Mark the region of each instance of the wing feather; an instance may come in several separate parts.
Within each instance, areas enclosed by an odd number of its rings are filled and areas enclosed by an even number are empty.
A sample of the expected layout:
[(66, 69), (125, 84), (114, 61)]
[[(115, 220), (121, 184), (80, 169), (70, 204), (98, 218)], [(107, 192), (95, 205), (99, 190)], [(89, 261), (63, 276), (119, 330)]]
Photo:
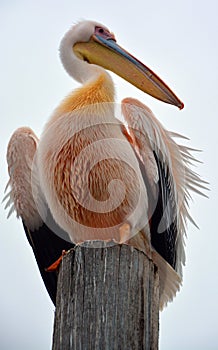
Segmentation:
[[(36, 136), (30, 128), (20, 128), (15, 131), (10, 140), (8, 146), (7, 154), (8, 170), (10, 178), (5, 190), (10, 189), (3, 200), (7, 201), (4, 209), (9, 209), (8, 217), (15, 211), (22, 220), (27, 239), (32, 248), (36, 260), (43, 280), (50, 297), (54, 304), (56, 299), (57, 281), (57, 276), (55, 272), (47, 272), (45, 269), (61, 256), (63, 250), (69, 250), (74, 246), (69, 240), (68, 236), (54, 221), (46, 205), (40, 189), (37, 175), (37, 171), (34, 160), (37, 148), (38, 140)], [(40, 212), (43, 216), (43, 219), (37, 210), (40, 208)], [(44, 223), (45, 219), (47, 224)]]
[[(207, 190), (206, 183), (192, 170), (191, 166), (194, 162), (198, 162), (192, 154), (194, 150), (183, 145), (180, 145), (175, 142), (175, 138), (187, 139), (179, 134), (167, 131), (155, 117), (149, 108), (137, 100), (131, 98), (127, 98), (122, 101), (122, 110), (125, 119), (128, 125), (129, 132), (133, 141), (133, 146), (137, 149), (144, 166), (144, 172), (151, 172), (151, 167), (154, 171), (154, 162), (149, 162), (143, 154), (152, 153), (156, 163), (157, 173), (153, 179), (149, 175), (149, 186), (157, 185), (156, 198), (150, 198), (150, 202), (155, 200), (154, 210), (150, 221), (151, 241), (153, 247), (178, 274), (182, 279), (182, 267), (185, 263), (184, 238), (186, 231), (186, 226), (188, 220), (195, 224), (189, 212), (189, 202), (192, 192), (205, 196), (203, 191)], [(174, 286), (169, 293), (169, 288), (163, 292), (163, 296), (161, 304), (163, 305), (175, 295), (175, 291), (179, 289), (180, 284), (176, 278)], [(157, 259), (157, 254), (154, 254), (154, 259), (158, 262), (163, 263), (163, 259)], [(168, 276), (173, 277), (173, 273), (169, 273)], [(174, 285), (171, 280), (168, 285)], [(160, 276), (160, 280), (164, 280), (163, 276)], [(160, 273), (164, 270), (161, 266)]]
[[(35, 186), (39, 187), (38, 179), (32, 177), (32, 171), (34, 158), (37, 147), (38, 141), (37, 137), (30, 128), (24, 128), (24, 127), (16, 130), (11, 137), (8, 145), (7, 154), (9, 181), (7, 188), (10, 186), (11, 190), (5, 197), (9, 197), (6, 207), (12, 205), (15, 209), (18, 217), (22, 217), (23, 220), (30, 229), (36, 229), (40, 227), (43, 222), (39, 214), (33, 196), (32, 187), (36, 181)], [(9, 214), (13, 211), (11, 207)]]

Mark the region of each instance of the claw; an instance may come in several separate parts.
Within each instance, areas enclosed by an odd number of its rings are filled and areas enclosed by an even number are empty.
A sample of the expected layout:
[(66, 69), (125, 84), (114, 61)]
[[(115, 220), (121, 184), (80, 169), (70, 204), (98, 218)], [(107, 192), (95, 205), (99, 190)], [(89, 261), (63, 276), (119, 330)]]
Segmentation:
[(63, 250), (62, 253), (62, 255), (53, 263), (47, 268), (45, 270), (48, 272), (53, 272), (57, 271), (63, 258), (63, 256), (67, 254), (67, 251)]
[(119, 243), (121, 244), (129, 240), (130, 238), (131, 233), (130, 230), (130, 225), (128, 223), (124, 223), (119, 229), (120, 238), (120, 242)]

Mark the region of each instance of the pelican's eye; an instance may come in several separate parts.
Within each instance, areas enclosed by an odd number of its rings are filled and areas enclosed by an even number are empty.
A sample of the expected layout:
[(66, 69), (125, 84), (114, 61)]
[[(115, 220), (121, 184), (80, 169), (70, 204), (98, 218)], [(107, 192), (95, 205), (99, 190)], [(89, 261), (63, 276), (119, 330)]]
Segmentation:
[(95, 29), (95, 33), (93, 34), (98, 35), (107, 40), (112, 40), (116, 41), (114, 34), (112, 33), (107, 29), (102, 27), (96, 26)]

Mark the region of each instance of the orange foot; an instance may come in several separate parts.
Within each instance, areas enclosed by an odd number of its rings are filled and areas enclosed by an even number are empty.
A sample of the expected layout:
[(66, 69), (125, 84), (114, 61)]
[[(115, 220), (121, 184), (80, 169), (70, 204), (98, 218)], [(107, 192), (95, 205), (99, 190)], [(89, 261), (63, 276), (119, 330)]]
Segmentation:
[(62, 253), (62, 255), (53, 263), (47, 268), (45, 270), (48, 272), (52, 272), (57, 271), (63, 258), (63, 256), (67, 254), (67, 251), (63, 250)]

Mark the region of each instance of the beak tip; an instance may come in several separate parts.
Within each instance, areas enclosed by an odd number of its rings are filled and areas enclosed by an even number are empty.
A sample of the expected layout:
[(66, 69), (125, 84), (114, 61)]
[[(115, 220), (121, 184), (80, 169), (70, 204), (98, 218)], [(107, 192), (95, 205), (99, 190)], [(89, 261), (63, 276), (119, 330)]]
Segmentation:
[(181, 111), (184, 107), (184, 103), (180, 101), (180, 105), (179, 103), (178, 107)]

